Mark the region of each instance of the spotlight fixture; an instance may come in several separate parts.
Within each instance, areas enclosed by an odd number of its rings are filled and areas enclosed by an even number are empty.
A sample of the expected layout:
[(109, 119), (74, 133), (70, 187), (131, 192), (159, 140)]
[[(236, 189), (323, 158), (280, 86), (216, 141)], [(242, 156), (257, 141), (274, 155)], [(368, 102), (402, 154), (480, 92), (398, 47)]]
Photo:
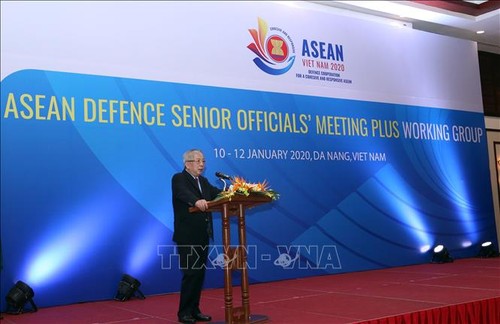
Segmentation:
[(495, 249), (495, 247), (491, 241), (487, 241), (487, 242), (482, 243), (478, 255), (478, 257), (482, 258), (486, 258), (497, 257), (500, 255), (498, 251), (498, 250)]
[(145, 299), (144, 294), (139, 290), (139, 286), (141, 285), (140, 281), (125, 273), (119, 283), (118, 288), (116, 295), (114, 299), (120, 301), (127, 301), (132, 297), (137, 294), (137, 297), (141, 299)]
[(447, 249), (444, 245), (438, 245), (434, 247), (433, 252), (431, 263), (447, 263), (452, 262), (454, 261), (452, 257), (450, 255)]
[(17, 281), (17, 282), (10, 290), (6, 296), (7, 308), (7, 313), (12, 314), (20, 314), (25, 312), (24, 307), (28, 301), (31, 305), (31, 311), (35, 313), (38, 309), (36, 305), (33, 300), (34, 295), (34, 291), (30, 286), (25, 283), (21, 281)]

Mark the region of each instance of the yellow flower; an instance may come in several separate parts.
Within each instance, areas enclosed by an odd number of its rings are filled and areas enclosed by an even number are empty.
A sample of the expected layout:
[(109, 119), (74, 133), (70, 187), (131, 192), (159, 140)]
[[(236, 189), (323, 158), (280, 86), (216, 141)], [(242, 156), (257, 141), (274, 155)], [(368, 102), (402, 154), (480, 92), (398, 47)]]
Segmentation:
[(260, 192), (267, 191), (269, 186), (266, 180), (263, 181), (263, 182), (255, 184), (252, 188), (253, 191)]

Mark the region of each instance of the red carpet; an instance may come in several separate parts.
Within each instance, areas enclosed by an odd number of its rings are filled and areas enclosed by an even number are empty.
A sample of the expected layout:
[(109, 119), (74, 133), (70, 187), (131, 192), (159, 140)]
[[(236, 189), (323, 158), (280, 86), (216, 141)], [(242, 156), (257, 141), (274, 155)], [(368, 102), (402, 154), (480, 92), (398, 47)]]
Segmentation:
[[(371, 271), (314, 277), (251, 285), (250, 290), (251, 314), (266, 314), (269, 318), (268, 323), (364, 323), (368, 324), (411, 323), (443, 323), (500, 324), (500, 258), (482, 259), (472, 258), (457, 260), (453, 263), (443, 264), (427, 264)], [(4, 314), (1, 323), (132, 323), (136, 324), (151, 323), (175, 323), (178, 298), (178, 294), (167, 294), (156, 296), (149, 296), (144, 300), (135, 299), (124, 302), (120, 302), (112, 300), (46, 308), (41, 308), (38, 312), (15, 315)], [(202, 298), (202, 310), (212, 315), (214, 321), (224, 322), (223, 289), (204, 290)], [(240, 305), (239, 289), (233, 292), (235, 307)]]

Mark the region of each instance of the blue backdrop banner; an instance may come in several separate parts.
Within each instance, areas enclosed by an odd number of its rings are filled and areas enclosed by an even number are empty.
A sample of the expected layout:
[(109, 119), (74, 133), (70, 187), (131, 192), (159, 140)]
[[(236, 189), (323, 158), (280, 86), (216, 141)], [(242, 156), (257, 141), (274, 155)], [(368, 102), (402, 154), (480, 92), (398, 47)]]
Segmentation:
[[(180, 278), (175, 250), (171, 240), (173, 225), (170, 183), (171, 175), (182, 170), (182, 153), (189, 148), (202, 148), (207, 160), (206, 175), (214, 185), (224, 186), (213, 174), (218, 171), (254, 182), (266, 181), (281, 195), (279, 200), (250, 210), (247, 216), (248, 265), (251, 283), (382, 268), (430, 262), (430, 248), (439, 243), (445, 244), (454, 257), (474, 257), (482, 240), (496, 240), (483, 113), (456, 110), (165, 82), (36, 70), (21, 70), (10, 75), (1, 82), (1, 229), (3, 254), (2, 297), (16, 280), (26, 281), (36, 292), (37, 302), (42, 306), (112, 298), (123, 272), (139, 278), (145, 295), (178, 291)], [(211, 249), (207, 286), (222, 287), (220, 217), (215, 216), (215, 240)]]

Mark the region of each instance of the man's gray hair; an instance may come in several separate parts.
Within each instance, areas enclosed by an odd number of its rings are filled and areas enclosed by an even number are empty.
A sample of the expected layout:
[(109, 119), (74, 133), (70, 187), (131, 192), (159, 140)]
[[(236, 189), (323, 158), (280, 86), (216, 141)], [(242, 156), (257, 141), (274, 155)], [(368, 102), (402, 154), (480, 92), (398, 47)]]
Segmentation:
[(187, 151), (183, 154), (183, 163), (187, 163), (186, 162), (193, 159), (194, 157), (194, 153), (199, 153), (203, 155), (203, 152), (199, 149), (191, 149)]

